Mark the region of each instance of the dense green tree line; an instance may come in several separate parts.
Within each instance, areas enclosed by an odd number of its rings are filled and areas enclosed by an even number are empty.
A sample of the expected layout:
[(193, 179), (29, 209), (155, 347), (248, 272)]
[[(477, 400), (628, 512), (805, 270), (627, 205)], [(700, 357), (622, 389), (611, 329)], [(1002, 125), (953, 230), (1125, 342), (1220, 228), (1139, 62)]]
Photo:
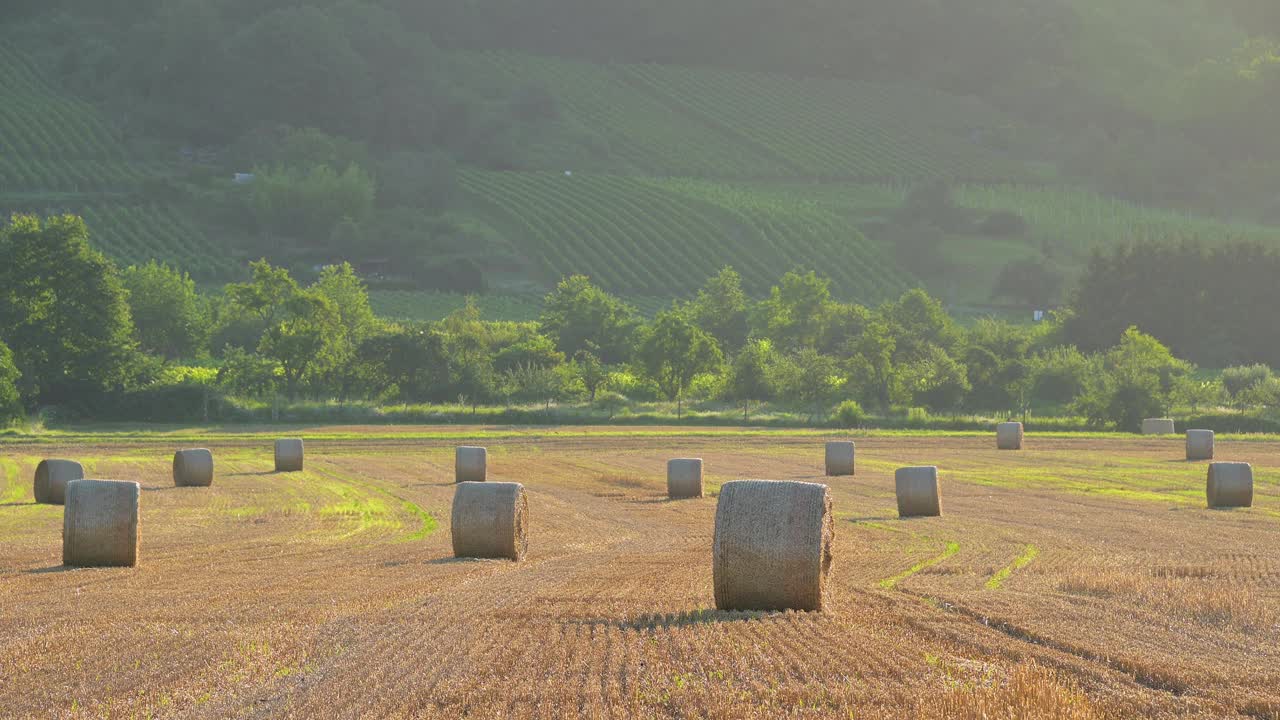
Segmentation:
[(1280, 299), (1275, 279), (1280, 272), (1280, 254), (1255, 244), (1235, 243), (1209, 248), (1196, 243), (1169, 245), (1145, 242), (1094, 254), (1071, 301), (1073, 312), (1064, 327), (1066, 339), (1087, 350), (1102, 349), (1127, 327), (1135, 324), (1164, 342), (1179, 355), (1210, 367), (1257, 363), (1275, 366), (1280, 362), (1280, 319), (1274, 311)]
[(328, 266), (311, 285), (302, 285), (286, 270), (264, 261), (253, 263), (251, 278), (203, 295), (183, 272), (156, 263), (119, 270), (88, 245), (88, 230), (80, 218), (16, 216), (0, 233), (0, 340), (0, 407), (7, 416), (48, 406), (76, 408), (93, 416), (105, 397), (173, 391), (263, 400), (312, 398), (397, 403), (532, 404), (591, 402), (613, 413), (631, 401), (672, 400), (679, 412), (687, 399), (736, 405), (747, 416), (763, 402), (821, 419), (832, 415), (860, 422), (864, 410), (889, 413), (919, 406), (938, 413), (1074, 413), (1123, 428), (1177, 405), (1271, 405), (1280, 394), (1266, 366), (1233, 369), (1219, 383), (1194, 379), (1191, 364), (1178, 359), (1155, 337), (1122, 325), (1085, 352), (1068, 342), (1088, 307), (1066, 319), (1026, 327), (987, 319), (960, 327), (936, 300), (918, 289), (873, 309), (832, 299), (826, 280), (811, 271), (786, 272), (767, 297), (755, 302), (743, 293), (737, 272), (725, 267), (689, 301), (680, 301), (648, 320), (580, 275), (563, 279), (547, 296), (537, 323), (487, 322), (472, 303), (437, 323), (394, 323), (375, 318), (363, 282), (346, 263)]

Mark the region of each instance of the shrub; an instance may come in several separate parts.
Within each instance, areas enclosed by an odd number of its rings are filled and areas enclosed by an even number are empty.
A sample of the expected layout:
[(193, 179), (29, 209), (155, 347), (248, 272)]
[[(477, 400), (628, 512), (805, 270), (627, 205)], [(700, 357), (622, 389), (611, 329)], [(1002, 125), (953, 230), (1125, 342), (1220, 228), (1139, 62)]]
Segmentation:
[(617, 392), (609, 391), (598, 392), (597, 397), (593, 405), (597, 409), (608, 413), (609, 419), (613, 419), (615, 415), (629, 407), (630, 402), (627, 397)]
[(927, 409), (919, 407), (913, 407), (908, 410), (906, 422), (907, 427), (912, 428), (923, 428), (929, 425), (930, 419), (930, 415)]
[(853, 400), (845, 400), (838, 405), (835, 411), (835, 417), (840, 427), (849, 428), (859, 427), (865, 419), (865, 414), (860, 404)]

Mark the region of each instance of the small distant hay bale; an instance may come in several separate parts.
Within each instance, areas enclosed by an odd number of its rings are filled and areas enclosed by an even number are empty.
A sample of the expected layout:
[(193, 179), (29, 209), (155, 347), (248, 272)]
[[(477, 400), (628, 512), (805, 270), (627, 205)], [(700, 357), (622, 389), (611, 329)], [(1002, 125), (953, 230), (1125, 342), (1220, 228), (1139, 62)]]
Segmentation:
[(785, 610), (820, 611), (829, 606), (827, 580), (833, 560), (833, 523), (829, 490), (827, 485), (793, 481), (739, 480), (725, 483), (720, 490), (716, 512), (713, 546), (713, 581), (716, 607), (721, 610), (746, 610), (769, 611)]
[(1197, 460), (1212, 460), (1214, 456), (1214, 443), (1215, 435), (1213, 430), (1191, 429), (1186, 431), (1186, 459), (1190, 461)]
[(899, 517), (938, 516), (942, 515), (937, 466), (901, 467), (895, 472), (895, 484)]
[(207, 487), (212, 484), (214, 476), (214, 460), (210, 450), (201, 448), (180, 450), (175, 453), (173, 460), (173, 475), (176, 486), (183, 487), (189, 486), (200, 487)]
[(825, 444), (825, 476), (851, 476), (855, 474), (855, 444), (851, 441), (832, 441)]
[(699, 458), (681, 458), (679, 459), (670, 459), (667, 464), (667, 486), (669, 499), (675, 499), (700, 498), (704, 495), (703, 480), (703, 461)]
[(1150, 418), (1142, 420), (1141, 430), (1141, 434), (1146, 435), (1158, 435), (1171, 434), (1175, 433), (1175, 425), (1174, 420), (1166, 418)]
[(303, 472), (304, 460), (304, 444), (302, 439), (296, 438), (275, 440), (275, 472)]
[(65, 500), (65, 487), (68, 482), (85, 478), (82, 465), (75, 461), (59, 459), (47, 459), (41, 461), (37, 467), (34, 480), (34, 494), (36, 503), (62, 505)]
[(1251, 464), (1242, 462), (1213, 462), (1208, 466), (1207, 489), (1207, 499), (1209, 508), (1251, 507), (1253, 499), (1253, 476)]
[(81, 479), (67, 483), (63, 535), (63, 563), (68, 566), (87, 567), (132, 567), (138, 564), (140, 532), (139, 521), (140, 485), (135, 482)]
[(1024, 437), (1024, 430), (1022, 422), (1004, 422), (997, 425), (997, 448), (1000, 450), (1021, 450)]
[(456, 558), (504, 558), (516, 561), (522, 560), (527, 550), (527, 531), (528, 513), (527, 498), (522, 484), (507, 482), (482, 482), (466, 481), (457, 484), (452, 508), (451, 521), (452, 547)]
[(460, 446), (455, 449), (455, 482), (485, 482), (487, 478), (487, 450), (483, 447)]

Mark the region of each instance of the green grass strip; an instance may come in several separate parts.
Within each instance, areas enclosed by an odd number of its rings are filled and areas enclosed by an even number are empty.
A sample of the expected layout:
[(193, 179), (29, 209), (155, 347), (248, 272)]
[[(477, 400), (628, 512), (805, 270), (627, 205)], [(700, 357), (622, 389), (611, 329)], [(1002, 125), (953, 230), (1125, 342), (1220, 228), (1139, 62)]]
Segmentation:
[(317, 472), (339, 481), (364, 488), (380, 494), (398, 502), (404, 511), (416, 517), (420, 522), (419, 529), (399, 539), (400, 542), (420, 540), (428, 536), (437, 529), (437, 520), (433, 515), (416, 504), (368, 481), (357, 478), (351, 475), (333, 470), (318, 470)]
[(948, 541), (946, 548), (941, 554), (923, 561), (894, 576), (880, 581), (879, 586), (886, 589), (892, 589), (901, 581), (927, 568), (938, 564), (959, 552), (961, 545), (957, 542)]
[(0, 464), (3, 468), (6, 482), (0, 495), (0, 504), (9, 504), (21, 502), (26, 497), (26, 488), (20, 483), (18, 478), (20, 470), (19, 465), (15, 461), (8, 459), (2, 459)]
[[(389, 441), (527, 438), (621, 438), (818, 437), (837, 435), (853, 438), (988, 438), (991, 431), (882, 429), (848, 431), (829, 428), (680, 425), (673, 418), (670, 423), (626, 425), (581, 425), (511, 426), (493, 425), (460, 429), (426, 424), (404, 429), (405, 425), (389, 426), (383, 431), (376, 425), (361, 426), (359, 430), (347, 430), (353, 423), (300, 423), (275, 426), (251, 425), (221, 425), (199, 426), (132, 423), (105, 423), (35, 431), (12, 429), (0, 431), (0, 445), (83, 442), (87, 443), (203, 441), (250, 441), (278, 436), (285, 432), (302, 433), (309, 440), (345, 441), (350, 440)], [(1129, 433), (1104, 432), (1047, 431), (1035, 433), (1035, 437), (1049, 439), (1152, 439)], [(1280, 434), (1218, 434), (1220, 440), (1255, 442), (1280, 442)], [(475, 421), (480, 424), (486, 420), (482, 415)], [(1171, 448), (1180, 438), (1171, 438)]]
[(985, 588), (989, 590), (994, 590), (999, 589), (1004, 582), (1015, 572), (1023, 568), (1035, 559), (1039, 554), (1039, 550), (1036, 546), (1028, 544), (1022, 554), (1009, 565), (1003, 568), (992, 576), (985, 584)]

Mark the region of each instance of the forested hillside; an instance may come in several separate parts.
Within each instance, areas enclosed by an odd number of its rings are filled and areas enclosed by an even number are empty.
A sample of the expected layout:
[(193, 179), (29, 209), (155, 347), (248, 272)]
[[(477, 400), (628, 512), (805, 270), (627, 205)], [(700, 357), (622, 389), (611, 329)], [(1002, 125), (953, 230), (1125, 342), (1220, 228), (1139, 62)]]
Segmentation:
[(325, 264), (348, 260), (405, 315), (430, 315), (440, 292), (536, 298), (566, 274), (587, 273), (607, 289), (633, 298), (684, 297), (724, 264), (740, 269), (747, 292), (758, 295), (788, 268), (818, 269), (839, 298), (877, 303), (919, 283), (952, 305), (1044, 307), (1063, 301), (1094, 250), (1141, 240), (1255, 241), (1280, 248), (1280, 147), (1268, 140), (1280, 101), (1276, 11), (1254, 0), (1215, 4), (1178, 0), (935, 3), (928, 0), (787, 3), (651, 0), (642, 3), (484, 0), (462, 4), (430, 1), (56, 0), (13, 3), (0, 32), (0, 210), (83, 214), (96, 245), (123, 265), (159, 258), (210, 284), (243, 278), (249, 261), (263, 256), (308, 277)]

